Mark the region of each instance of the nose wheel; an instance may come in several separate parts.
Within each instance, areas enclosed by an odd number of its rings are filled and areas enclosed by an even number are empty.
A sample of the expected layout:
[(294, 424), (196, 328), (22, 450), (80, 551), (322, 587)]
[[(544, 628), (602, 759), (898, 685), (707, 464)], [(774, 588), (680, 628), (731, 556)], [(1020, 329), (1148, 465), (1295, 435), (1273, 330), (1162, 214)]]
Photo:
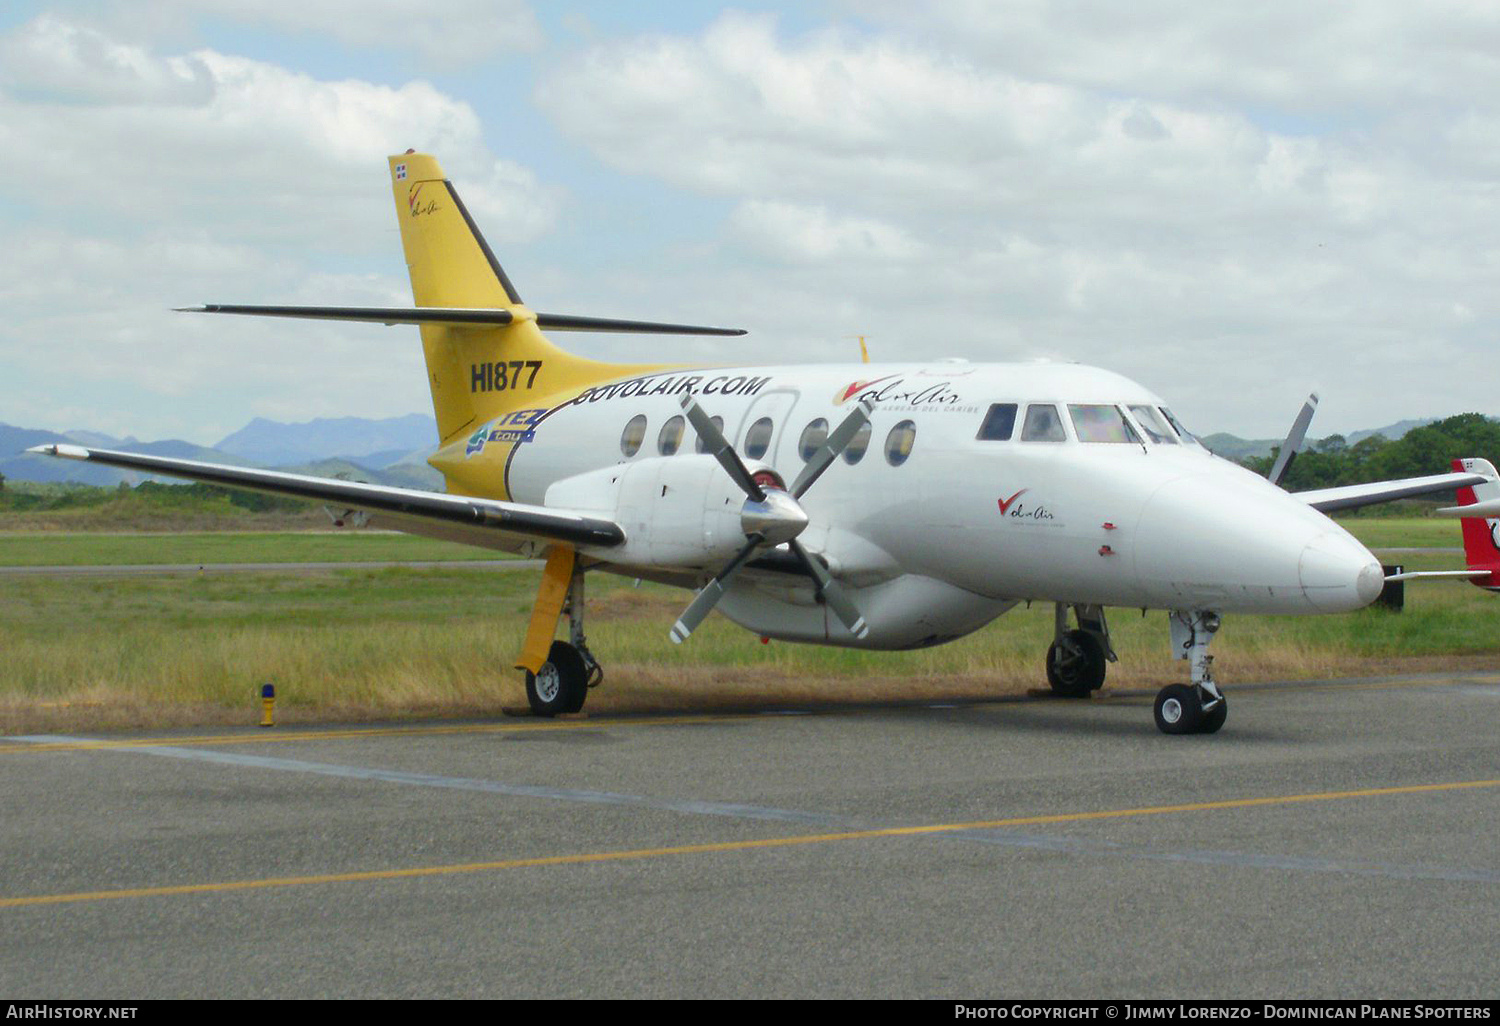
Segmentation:
[(1211, 669), (1212, 659), (1207, 650), (1220, 625), (1220, 617), (1212, 611), (1173, 611), (1169, 618), (1172, 644), (1178, 658), (1189, 661), (1192, 684), (1168, 685), (1159, 692), (1154, 703), (1154, 719), (1159, 730), (1169, 734), (1216, 733), (1225, 723), (1227, 716), (1227, 700), (1212, 679)]
[(1209, 698), (1195, 685), (1174, 684), (1164, 688), (1158, 693), (1154, 705), (1154, 718), (1159, 731), (1170, 734), (1215, 733), (1222, 727), (1227, 717), (1227, 699), (1220, 694), (1217, 698)]

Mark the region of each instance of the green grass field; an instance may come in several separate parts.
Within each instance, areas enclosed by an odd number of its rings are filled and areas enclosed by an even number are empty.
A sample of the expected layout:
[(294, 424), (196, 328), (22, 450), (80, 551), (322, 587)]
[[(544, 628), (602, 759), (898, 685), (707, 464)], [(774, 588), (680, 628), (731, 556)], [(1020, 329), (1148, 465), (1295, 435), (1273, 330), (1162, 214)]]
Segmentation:
[[(315, 531), (223, 531), (172, 533), (152, 532), (124, 533), (120, 532), (0, 531), (0, 566), (188, 564), (213, 563), (405, 561), (467, 560), (507, 558), (504, 554), (453, 543), (388, 532), (319, 530)], [(1457, 521), (1435, 518), (1352, 518), (1344, 522), (1347, 528), (1370, 547), (1458, 547), (1461, 543)]]
[[(518, 674), (510, 668), (526, 624), (537, 574), (456, 568), (400, 568), (289, 575), (276, 573), (103, 579), (44, 577), (7, 579), (0, 599), (0, 729), (11, 731), (172, 723), (255, 722), (259, 684), (277, 684), (283, 721), (422, 715), (493, 715), (500, 706), (524, 703)], [(666, 633), (689, 593), (591, 574), (588, 628), (591, 646), (607, 667), (607, 682), (590, 697), (590, 709), (709, 708), (818, 700), (979, 697), (1020, 692), (1043, 684), (1042, 659), (1051, 633), (1051, 607), (1017, 609), (966, 640), (920, 652), (872, 653), (774, 643), (769, 645), (715, 616), (684, 646), (671, 645)], [(1328, 617), (1228, 617), (1214, 648), (1218, 676), (1230, 687), (1237, 680), (1297, 679), (1436, 668), (1448, 664), (1500, 667), (1500, 599), (1458, 581), (1407, 585), (1408, 609), (1399, 615), (1379, 609)], [(64, 536), (0, 538), (0, 553), (14, 565), (23, 553), (36, 563), (237, 561), (483, 558), (484, 552), (399, 536), (351, 533), (346, 535)], [(1170, 660), (1164, 612), (1109, 611), (1120, 662), (1109, 671), (1113, 686), (1157, 686), (1185, 676), (1184, 664)], [(1351, 522), (1359, 534), (1378, 527), (1380, 544), (1403, 546), (1456, 544), (1456, 522), (1397, 524), (1372, 520)], [(1438, 553), (1401, 557), (1413, 569), (1453, 569), (1459, 557)]]
[(80, 533), (0, 531), (0, 566), (56, 566), (230, 563), (486, 560), (511, 558), (504, 553), (404, 534), (364, 531), (199, 532), (177, 534), (92, 532)]

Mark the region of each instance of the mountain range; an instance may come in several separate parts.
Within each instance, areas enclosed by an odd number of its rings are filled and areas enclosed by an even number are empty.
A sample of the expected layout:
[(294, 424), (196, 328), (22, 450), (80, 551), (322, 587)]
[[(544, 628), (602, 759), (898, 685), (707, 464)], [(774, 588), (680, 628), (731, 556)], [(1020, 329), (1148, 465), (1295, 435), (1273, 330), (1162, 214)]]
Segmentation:
[[(72, 482), (106, 486), (143, 481), (150, 476), (91, 464), (24, 454), (26, 448), (45, 443), (64, 442), (195, 460), (263, 467), (322, 476), (343, 475), (374, 483), (434, 490), (443, 489), (443, 477), (424, 461), (437, 444), (436, 422), (430, 415), (412, 414), (388, 419), (324, 418), (289, 424), (258, 418), (209, 447), (175, 439), (146, 442), (81, 429), (62, 433), (0, 425), (0, 474), (13, 481)], [(1215, 453), (1236, 461), (1252, 456), (1267, 456), (1283, 439), (1245, 439), (1223, 432), (1202, 437), (1203, 443)], [(1434, 418), (1401, 421), (1384, 427), (1351, 433), (1345, 438), (1350, 445), (1374, 434), (1397, 440), (1412, 428), (1434, 422)]]
[(27, 454), (23, 450), (35, 445), (63, 442), (193, 460), (261, 467), (320, 476), (345, 474), (358, 481), (442, 491), (443, 477), (424, 462), (437, 445), (436, 425), (432, 416), (413, 414), (389, 419), (336, 418), (289, 424), (258, 418), (213, 445), (205, 446), (177, 439), (143, 442), (133, 437), (119, 438), (88, 430), (61, 432), (16, 427), (0, 423), (0, 474), (14, 481), (67, 482), (106, 486), (150, 480), (176, 480), (84, 463)]

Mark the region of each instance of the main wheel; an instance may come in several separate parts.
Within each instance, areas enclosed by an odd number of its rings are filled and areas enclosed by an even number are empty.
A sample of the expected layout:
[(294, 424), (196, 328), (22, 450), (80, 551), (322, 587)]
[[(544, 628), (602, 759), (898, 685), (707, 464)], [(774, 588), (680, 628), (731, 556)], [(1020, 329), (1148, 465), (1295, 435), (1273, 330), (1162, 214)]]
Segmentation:
[(582, 656), (572, 645), (562, 641), (555, 641), (550, 648), (547, 660), (536, 674), (526, 672), (526, 692), (529, 705), (535, 715), (546, 717), (581, 711), (587, 692), (587, 670)]
[(1221, 697), (1217, 704), (1211, 709), (1204, 711), (1198, 727), (1200, 733), (1210, 734), (1215, 733), (1224, 725), (1227, 715), (1227, 699)]
[(1160, 731), (1170, 734), (1186, 734), (1196, 732), (1200, 727), (1203, 717), (1201, 702), (1197, 689), (1186, 685), (1174, 684), (1163, 688), (1158, 694), (1154, 704), (1154, 719)]
[(1101, 687), (1105, 679), (1107, 663), (1103, 645), (1095, 635), (1081, 630), (1074, 630), (1068, 632), (1049, 647), (1046, 658), (1047, 678), (1053, 693), (1061, 697), (1084, 698)]

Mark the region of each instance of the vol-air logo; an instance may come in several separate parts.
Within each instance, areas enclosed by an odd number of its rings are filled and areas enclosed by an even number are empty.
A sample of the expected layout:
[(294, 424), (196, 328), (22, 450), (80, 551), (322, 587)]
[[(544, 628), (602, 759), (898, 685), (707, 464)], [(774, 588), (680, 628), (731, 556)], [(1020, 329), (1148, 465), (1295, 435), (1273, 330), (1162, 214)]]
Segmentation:
[(513, 411), (486, 424), (470, 435), (465, 448), (465, 457), (472, 456), (482, 451), (489, 442), (529, 443), (535, 440), (535, 426), (548, 412), (544, 409), (524, 409)]
[(431, 199), (422, 200), (421, 195), (425, 183), (418, 182), (409, 187), (408, 202), (410, 216), (414, 217), (432, 213), (439, 209), (438, 204)]
[(472, 393), (532, 388), (538, 372), (542, 365), (540, 360), (520, 361), (516, 360), (479, 363), (471, 365), (471, 389)]
[(632, 397), (666, 395), (755, 395), (771, 380), (770, 376), (720, 375), (716, 376), (679, 374), (645, 376), (586, 389), (571, 402), (577, 404)]
[(890, 375), (867, 381), (854, 381), (836, 391), (834, 395), (835, 405), (841, 405), (853, 398), (862, 401), (867, 401), (878, 407), (900, 406), (910, 408), (974, 411), (975, 407), (961, 405), (963, 401), (961, 396), (952, 390), (952, 383), (948, 381), (930, 385), (909, 382), (905, 376)]
[(1018, 501), (1029, 489), (1023, 488), (1007, 498), (996, 499), (1000, 514), (1011, 520), (1037, 522), (1054, 520), (1054, 514), (1040, 503), (1028, 505)]

